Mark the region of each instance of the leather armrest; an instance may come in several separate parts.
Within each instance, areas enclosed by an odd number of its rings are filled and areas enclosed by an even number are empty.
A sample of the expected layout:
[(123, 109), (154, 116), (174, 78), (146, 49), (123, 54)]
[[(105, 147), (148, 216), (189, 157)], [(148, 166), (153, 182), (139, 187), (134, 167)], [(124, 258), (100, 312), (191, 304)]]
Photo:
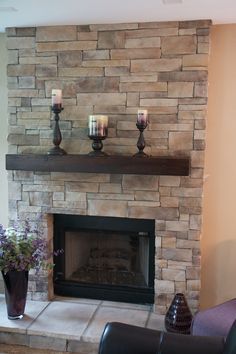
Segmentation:
[(158, 354), (213, 354), (223, 354), (224, 344), (224, 337), (216, 337), (196, 336), (180, 334), (172, 333), (168, 333), (162, 332), (162, 335), (160, 345), (160, 349)]
[(159, 345), (161, 332), (149, 329), (126, 324), (122, 323), (113, 322), (106, 325), (100, 341), (99, 354), (157, 354), (159, 349)]

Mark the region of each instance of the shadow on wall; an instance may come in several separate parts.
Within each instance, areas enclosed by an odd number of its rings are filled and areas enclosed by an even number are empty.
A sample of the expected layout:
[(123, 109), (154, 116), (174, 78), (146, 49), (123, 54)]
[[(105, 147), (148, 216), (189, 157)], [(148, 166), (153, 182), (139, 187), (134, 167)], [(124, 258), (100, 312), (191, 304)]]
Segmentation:
[[(202, 274), (205, 274), (201, 285), (204, 292), (208, 294), (207, 299), (216, 299), (216, 304), (219, 304), (236, 297), (236, 281), (235, 277), (231, 277), (236, 273), (232, 269), (236, 270), (236, 240), (227, 240), (217, 244), (213, 247), (207, 251), (204, 257), (204, 263), (202, 263)], [(201, 299), (200, 303), (204, 303), (204, 308), (210, 307), (214, 305), (205, 299), (202, 299), (202, 292), (201, 294)], [(223, 264), (223, 267), (219, 266)], [(226, 293), (226, 289), (228, 290)]]

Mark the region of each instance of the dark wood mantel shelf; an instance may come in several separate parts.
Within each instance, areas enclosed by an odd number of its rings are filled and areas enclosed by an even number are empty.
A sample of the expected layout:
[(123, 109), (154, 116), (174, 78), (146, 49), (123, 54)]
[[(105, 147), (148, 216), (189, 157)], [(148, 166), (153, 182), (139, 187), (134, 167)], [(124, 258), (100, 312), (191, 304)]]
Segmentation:
[(8, 154), (6, 157), (6, 170), (38, 171), (45, 172), (77, 172), (100, 173), (123, 174), (162, 175), (185, 176), (189, 175), (190, 163), (190, 159), (187, 157), (149, 157), (143, 158), (128, 156), (109, 156), (97, 157), (85, 155), (69, 155), (57, 156), (53, 155), (23, 154)]

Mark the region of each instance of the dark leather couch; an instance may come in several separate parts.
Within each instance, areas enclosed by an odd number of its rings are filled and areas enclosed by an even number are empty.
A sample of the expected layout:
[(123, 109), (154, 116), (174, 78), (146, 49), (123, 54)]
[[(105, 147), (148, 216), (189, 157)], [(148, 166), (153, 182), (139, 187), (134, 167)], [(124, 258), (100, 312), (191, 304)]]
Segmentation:
[(226, 340), (222, 337), (199, 336), (187, 335), (163, 332), (154, 330), (116, 322), (107, 323), (101, 338), (99, 348), (99, 354), (236, 354), (236, 320), (232, 326)]

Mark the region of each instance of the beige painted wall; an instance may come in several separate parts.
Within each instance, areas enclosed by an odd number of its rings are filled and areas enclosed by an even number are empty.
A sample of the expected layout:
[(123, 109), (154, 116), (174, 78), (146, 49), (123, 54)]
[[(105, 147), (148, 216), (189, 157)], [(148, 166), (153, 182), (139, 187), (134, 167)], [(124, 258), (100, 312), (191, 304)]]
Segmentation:
[(232, 25), (221, 25), (213, 26), (211, 36), (211, 49), (209, 71), (209, 96), (208, 115), (207, 138), (207, 147), (205, 165), (205, 171), (206, 179), (204, 189), (203, 235), (202, 240), (202, 278), (201, 307), (204, 308), (220, 303), (231, 298), (236, 297), (236, 279), (235, 275), (236, 271), (236, 24)]
[(0, 223), (6, 226), (8, 219), (8, 207), (7, 196), (8, 192), (7, 183), (7, 173), (5, 169), (5, 155), (7, 152), (7, 91), (7, 78), (6, 74), (7, 56), (7, 52), (5, 42), (5, 34), (0, 33), (0, 202)]

